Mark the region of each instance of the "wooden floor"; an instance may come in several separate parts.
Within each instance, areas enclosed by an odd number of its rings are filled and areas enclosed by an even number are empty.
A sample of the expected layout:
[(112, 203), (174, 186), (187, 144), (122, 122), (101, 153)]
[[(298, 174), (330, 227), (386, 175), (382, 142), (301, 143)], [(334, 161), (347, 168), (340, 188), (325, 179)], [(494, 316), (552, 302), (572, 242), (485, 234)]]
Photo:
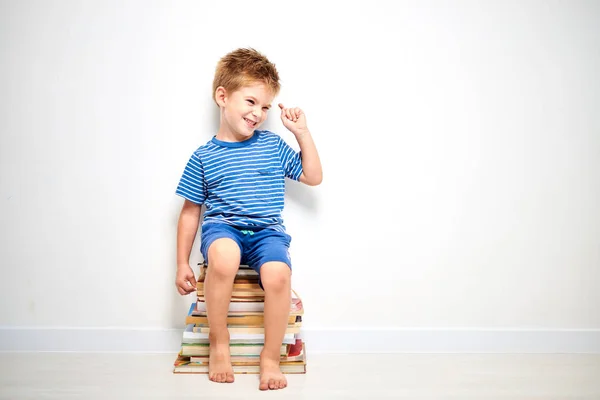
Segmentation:
[(62, 399), (256, 399), (260, 398), (303, 399), (542, 399), (600, 399), (600, 355), (559, 354), (555, 355), (526, 354), (520, 355), (494, 354), (400, 354), (308, 355), (307, 375), (288, 375), (289, 388), (276, 392), (265, 393), (258, 391), (258, 375), (236, 375), (236, 382), (232, 384), (218, 384), (208, 381), (206, 375), (173, 375), (171, 368), (175, 354), (138, 355), (134, 354), (22, 353), (0, 353), (0, 399)]

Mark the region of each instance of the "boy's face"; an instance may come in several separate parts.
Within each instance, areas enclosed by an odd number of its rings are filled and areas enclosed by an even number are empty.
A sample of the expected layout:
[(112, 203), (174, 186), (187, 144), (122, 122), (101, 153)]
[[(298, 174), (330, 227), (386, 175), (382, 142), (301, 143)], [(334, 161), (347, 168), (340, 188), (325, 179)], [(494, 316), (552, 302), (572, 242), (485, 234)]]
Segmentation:
[(252, 136), (254, 132), (267, 118), (267, 113), (271, 106), (274, 96), (269, 88), (264, 83), (252, 83), (230, 93), (224, 93), (220, 99), (218, 94), (217, 99), (219, 104), (223, 109), (223, 119), (222, 124), (227, 125), (222, 127), (235, 136), (231, 139), (239, 139), (243, 140)]

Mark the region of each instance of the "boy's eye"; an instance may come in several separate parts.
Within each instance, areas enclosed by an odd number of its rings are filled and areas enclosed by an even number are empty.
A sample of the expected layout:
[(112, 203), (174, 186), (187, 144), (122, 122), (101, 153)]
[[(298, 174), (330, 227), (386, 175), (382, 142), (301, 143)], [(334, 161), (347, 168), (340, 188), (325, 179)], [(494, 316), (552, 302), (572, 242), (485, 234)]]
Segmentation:
[(269, 107), (263, 107), (263, 109), (265, 112), (269, 111)]
[(250, 99), (248, 99), (247, 102), (252, 105), (254, 105), (254, 101)]

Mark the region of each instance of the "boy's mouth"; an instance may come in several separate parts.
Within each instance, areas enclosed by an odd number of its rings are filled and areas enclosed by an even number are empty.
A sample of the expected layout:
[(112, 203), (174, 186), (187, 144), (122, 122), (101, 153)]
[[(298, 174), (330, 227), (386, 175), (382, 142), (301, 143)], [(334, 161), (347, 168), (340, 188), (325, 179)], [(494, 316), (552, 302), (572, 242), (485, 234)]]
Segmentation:
[(244, 119), (249, 126), (252, 127), (256, 126), (257, 122), (250, 120), (246, 118), (244, 118)]

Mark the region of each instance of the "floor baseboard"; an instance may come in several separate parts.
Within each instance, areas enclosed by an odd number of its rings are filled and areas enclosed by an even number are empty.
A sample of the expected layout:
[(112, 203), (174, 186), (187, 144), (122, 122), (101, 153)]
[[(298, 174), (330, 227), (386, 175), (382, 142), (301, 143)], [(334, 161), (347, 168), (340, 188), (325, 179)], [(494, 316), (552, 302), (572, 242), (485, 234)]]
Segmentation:
[[(307, 346), (307, 352), (320, 353), (589, 353), (596, 354), (600, 353), (600, 330), (537, 330), (515, 329), (421, 329), (417, 328), (321, 329), (303, 329), (301, 334)], [(183, 329), (86, 328), (0, 327), (0, 351), (45, 352), (109, 352), (178, 353)]]

